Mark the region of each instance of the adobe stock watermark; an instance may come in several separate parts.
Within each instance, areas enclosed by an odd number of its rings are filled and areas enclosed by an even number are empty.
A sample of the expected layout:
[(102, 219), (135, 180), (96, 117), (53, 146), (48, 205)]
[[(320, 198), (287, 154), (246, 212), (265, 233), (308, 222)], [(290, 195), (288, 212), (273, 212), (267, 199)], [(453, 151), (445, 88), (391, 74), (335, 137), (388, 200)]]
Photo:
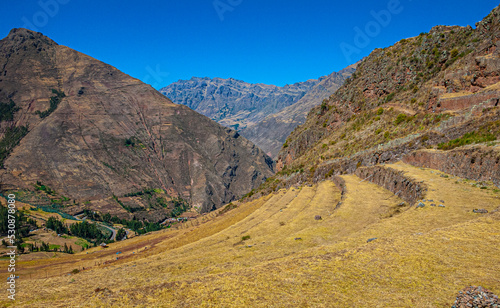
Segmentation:
[[(399, 14), (404, 11), (404, 6), (402, 5), (400, 0), (389, 0), (385, 9), (379, 11), (371, 10), (370, 13), (374, 20), (368, 21), (363, 28), (357, 27), (353, 28), (355, 33), (352, 44), (345, 42), (340, 43), (340, 48), (344, 56), (349, 63), (353, 62), (352, 56), (361, 53), (363, 48), (365, 48), (371, 43), (372, 39), (380, 35), (382, 29), (388, 27), (394, 16)], [(410, 2), (413, 0), (406, 0)]]
[[(153, 88), (157, 89), (157, 88), (162, 86), (166, 86), (164, 77), (165, 78), (169, 76), (169, 74), (170, 73), (161, 71), (160, 66), (161, 65), (157, 64), (155, 70), (148, 65), (146, 68), (147, 74), (144, 76), (143, 81), (144, 82), (151, 85)], [(151, 83), (151, 79), (153, 79), (154, 83)]]
[(9, 258), (9, 262), (7, 270), (10, 274), (7, 278), (7, 286), (8, 298), (15, 301), (16, 289), (16, 279), (19, 277), (14, 274), (16, 270), (16, 265), (17, 247), (15, 246), (16, 240), (16, 223), (17, 225), (15, 213), (16, 213), (15, 195), (10, 193), (7, 197), (8, 206), (7, 229), (8, 237), (7, 235), (8, 240), (7, 240), (9, 252), (6, 254)]
[(227, 12), (231, 12), (244, 1), (242, 0), (214, 0), (213, 2), (213, 6), (221, 22), (225, 21), (224, 20), (224, 14)]
[(47, 25), (50, 19), (56, 16), (59, 12), (60, 5), (68, 4), (71, 0), (41, 0), (37, 2), (40, 8), (37, 12), (35, 12), (29, 20), (25, 15), (21, 19), (24, 23), (22, 27), (30, 29), (37, 32), (40, 32), (39, 29)]

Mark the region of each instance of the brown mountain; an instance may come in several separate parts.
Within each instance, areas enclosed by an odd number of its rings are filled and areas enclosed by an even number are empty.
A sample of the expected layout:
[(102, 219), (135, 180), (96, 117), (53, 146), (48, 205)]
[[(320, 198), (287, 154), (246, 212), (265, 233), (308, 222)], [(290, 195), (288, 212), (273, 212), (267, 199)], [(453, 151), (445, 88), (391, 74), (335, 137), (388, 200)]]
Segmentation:
[(184, 106), (175, 104), (148, 85), (123, 73), (111, 66), (55, 42), (39, 33), (23, 29), (13, 29), (7, 37), (0, 41), (0, 130), (0, 161), (3, 165), (0, 174), (2, 189), (24, 190), (26, 195), (35, 194), (34, 190), (49, 192), (63, 199), (69, 212), (81, 210), (83, 206), (124, 217), (132, 217), (131, 208), (136, 216), (157, 220), (165, 216), (168, 211), (160, 204), (133, 197), (154, 190), (157, 198), (168, 200), (174, 197), (184, 198), (198, 211), (208, 211), (241, 196), (273, 174), (273, 161), (257, 147), (234, 131), (224, 127)]

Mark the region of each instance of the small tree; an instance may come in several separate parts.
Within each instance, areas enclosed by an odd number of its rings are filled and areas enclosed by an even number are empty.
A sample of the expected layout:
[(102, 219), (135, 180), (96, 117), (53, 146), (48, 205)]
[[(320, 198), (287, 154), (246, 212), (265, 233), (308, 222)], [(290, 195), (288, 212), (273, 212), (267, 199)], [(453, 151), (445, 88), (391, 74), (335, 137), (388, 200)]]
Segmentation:
[(19, 243), (17, 245), (17, 249), (20, 253), (24, 253), (24, 249), (26, 249), (21, 245), (23, 244)]
[(118, 241), (123, 239), (126, 238), (126, 231), (122, 228), (121, 228), (117, 231), (116, 240)]

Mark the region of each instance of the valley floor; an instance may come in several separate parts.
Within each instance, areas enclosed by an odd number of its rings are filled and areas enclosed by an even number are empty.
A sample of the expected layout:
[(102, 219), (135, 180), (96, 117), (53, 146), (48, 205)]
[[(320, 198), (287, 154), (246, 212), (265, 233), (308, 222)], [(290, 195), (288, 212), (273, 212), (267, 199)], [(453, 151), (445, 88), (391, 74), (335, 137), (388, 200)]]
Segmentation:
[[(238, 206), (230, 211), (218, 210), (198, 219), (176, 230), (166, 230), (113, 244), (107, 250), (100, 247), (61, 258), (19, 263), (16, 306), (23, 307), (275, 307), (450, 307), (459, 291), (470, 285), (480, 285), (500, 295), (500, 193), (492, 186), (486, 187), (434, 170), (414, 167), (400, 162), (386, 167), (404, 171), (406, 176), (427, 185), (424, 207), (401, 205), (403, 201), (391, 192), (355, 175), (343, 175), (347, 190), (344, 196), (333, 182), (325, 181), (311, 187), (290, 188)], [(473, 213), (473, 209), (486, 209), (488, 214)], [(69, 274), (74, 268), (85, 269), (76, 274)], [(13, 304), (4, 300), (2, 304)]]

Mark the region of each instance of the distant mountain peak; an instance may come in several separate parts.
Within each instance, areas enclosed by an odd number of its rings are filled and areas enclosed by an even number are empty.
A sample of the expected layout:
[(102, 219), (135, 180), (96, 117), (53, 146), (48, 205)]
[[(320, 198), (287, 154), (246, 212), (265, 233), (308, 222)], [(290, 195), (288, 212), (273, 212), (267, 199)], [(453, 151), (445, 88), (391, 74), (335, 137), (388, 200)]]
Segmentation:
[(5, 39), (3, 40), (12, 41), (15, 43), (19, 44), (23, 43), (28, 40), (41, 40), (45, 43), (51, 45), (58, 45), (57, 43), (48, 37), (39, 32), (36, 32), (28, 29), (22, 28), (13, 28), (9, 33)]

